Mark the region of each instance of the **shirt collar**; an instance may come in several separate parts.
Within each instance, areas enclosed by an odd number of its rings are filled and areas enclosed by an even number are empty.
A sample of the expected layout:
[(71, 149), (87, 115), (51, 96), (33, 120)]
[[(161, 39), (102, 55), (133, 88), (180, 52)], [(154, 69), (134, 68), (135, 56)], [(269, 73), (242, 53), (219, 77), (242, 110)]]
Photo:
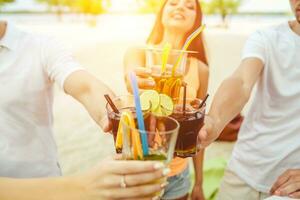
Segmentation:
[(6, 48), (10, 50), (15, 50), (17, 47), (20, 36), (20, 30), (17, 29), (12, 23), (6, 22), (7, 24), (5, 33), (2, 39), (0, 39), (0, 46), (4, 46)]

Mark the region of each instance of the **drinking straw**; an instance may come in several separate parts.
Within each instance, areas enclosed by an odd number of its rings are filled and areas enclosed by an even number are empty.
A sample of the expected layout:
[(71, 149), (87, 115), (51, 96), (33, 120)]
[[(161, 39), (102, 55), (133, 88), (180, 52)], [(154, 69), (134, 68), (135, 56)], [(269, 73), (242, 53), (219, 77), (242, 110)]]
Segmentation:
[(108, 103), (111, 107), (114, 112), (118, 114), (120, 113), (118, 109), (117, 108), (108, 94), (105, 94), (104, 96)]
[(168, 60), (169, 53), (171, 49), (171, 47), (170, 43), (165, 43), (163, 47), (162, 58), (162, 74), (163, 74), (165, 73)]
[(209, 96), (209, 95), (208, 93), (202, 102), (199, 106), (199, 109), (201, 109), (207, 100)]
[[(135, 104), (136, 110), (137, 119), (138, 123), (138, 127), (140, 131), (141, 140), (142, 140), (143, 155), (145, 156), (149, 154), (147, 137), (146, 134), (145, 128), (144, 119), (142, 111), (141, 106), (139, 95), (139, 90), (136, 76), (134, 72), (131, 72), (130, 75), (132, 90), (133, 91)], [(136, 127), (131, 127), (134, 128)]]
[(186, 111), (186, 97), (187, 89), (187, 85), (184, 81), (183, 83), (184, 90), (183, 95), (183, 115), (185, 115)]
[(174, 66), (173, 67), (172, 72), (172, 76), (174, 76), (177, 68), (179, 64), (180, 63), (184, 53), (184, 51), (186, 51), (191, 43), (205, 28), (206, 27), (205, 24), (204, 24), (191, 34), (187, 39), (183, 46), (182, 51), (181, 51), (179, 56)]

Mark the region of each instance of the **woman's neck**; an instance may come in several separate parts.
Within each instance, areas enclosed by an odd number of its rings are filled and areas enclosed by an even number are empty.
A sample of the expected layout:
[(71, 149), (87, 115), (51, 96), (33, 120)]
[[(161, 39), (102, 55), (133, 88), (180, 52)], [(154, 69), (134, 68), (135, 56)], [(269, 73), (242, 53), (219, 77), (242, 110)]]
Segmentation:
[(166, 29), (161, 43), (161, 45), (162, 45), (166, 43), (170, 43), (171, 44), (173, 49), (180, 49), (182, 48), (185, 41), (184, 38), (184, 34), (173, 31), (167, 30)]
[(5, 33), (6, 29), (6, 22), (2, 21), (0, 21), (0, 39), (2, 39)]

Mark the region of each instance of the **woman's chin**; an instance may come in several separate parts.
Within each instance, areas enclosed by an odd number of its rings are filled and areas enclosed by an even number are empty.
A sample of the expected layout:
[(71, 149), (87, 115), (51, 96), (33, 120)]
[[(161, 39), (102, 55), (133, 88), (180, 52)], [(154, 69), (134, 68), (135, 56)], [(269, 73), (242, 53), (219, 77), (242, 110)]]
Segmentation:
[(166, 27), (167, 29), (180, 32), (188, 32), (188, 30), (186, 30), (187, 26), (185, 24), (177, 22), (170, 22)]

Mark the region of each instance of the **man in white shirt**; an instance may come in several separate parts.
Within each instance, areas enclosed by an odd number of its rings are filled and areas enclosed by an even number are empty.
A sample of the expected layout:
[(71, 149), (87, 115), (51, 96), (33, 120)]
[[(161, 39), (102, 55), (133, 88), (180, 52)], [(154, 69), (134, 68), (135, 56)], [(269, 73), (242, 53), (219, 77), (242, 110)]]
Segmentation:
[(105, 115), (105, 101), (103, 94), (114, 95), (105, 85), (80, 67), (69, 52), (57, 41), (47, 37), (32, 34), (21, 31), (9, 23), (0, 20), (0, 147), (0, 199), (8, 200), (41, 199), (73, 200), (137, 198), (144, 197), (149, 198), (166, 186), (165, 182), (161, 185), (154, 181), (165, 176), (170, 171), (158, 162), (103, 161), (100, 166), (86, 173), (75, 176), (54, 178), (61, 175), (61, 171), (58, 162), (56, 146), (53, 136), (52, 129), (53, 118), (52, 114), (53, 92), (54, 82), (58, 83), (60, 88), (80, 102), (99, 125)]
[[(263, 30), (258, 31), (251, 36), (247, 42), (244, 49), (241, 64), (234, 73), (221, 84), (214, 98), (204, 127), (200, 132), (200, 136), (202, 145), (206, 146), (215, 140), (225, 125), (233, 119), (242, 109), (249, 99), (252, 90), (255, 84), (257, 84), (257, 89), (254, 96), (254, 100), (242, 126), (240, 131), (238, 140), (235, 147), (221, 186), (219, 196), (219, 200), (257, 200), (266, 198), (269, 194), (272, 186), (280, 175), (288, 169), (300, 168), (300, 86), (299, 82), (300, 78), (300, 0), (289, 0), (296, 17), (296, 20)], [(297, 190), (285, 195), (293, 196), (296, 195)]]
[(1, 22), (2, 26), (6, 26), (6, 30), (0, 42), (1, 49), (0, 52), (0, 89), (1, 93), (0, 104), (0, 176), (6, 176), (18, 178), (31, 177), (57, 176), (61, 175), (57, 157), (56, 147), (52, 132), (53, 115), (52, 117), (53, 89), (54, 82), (58, 83), (60, 88), (83, 104), (95, 121), (99, 123), (105, 114), (105, 101), (102, 94), (108, 93), (112, 95), (112, 92), (101, 82), (88, 73), (74, 60), (72, 56), (58, 41), (44, 36), (36, 35), (24, 32), (18, 29), (9, 23)]

